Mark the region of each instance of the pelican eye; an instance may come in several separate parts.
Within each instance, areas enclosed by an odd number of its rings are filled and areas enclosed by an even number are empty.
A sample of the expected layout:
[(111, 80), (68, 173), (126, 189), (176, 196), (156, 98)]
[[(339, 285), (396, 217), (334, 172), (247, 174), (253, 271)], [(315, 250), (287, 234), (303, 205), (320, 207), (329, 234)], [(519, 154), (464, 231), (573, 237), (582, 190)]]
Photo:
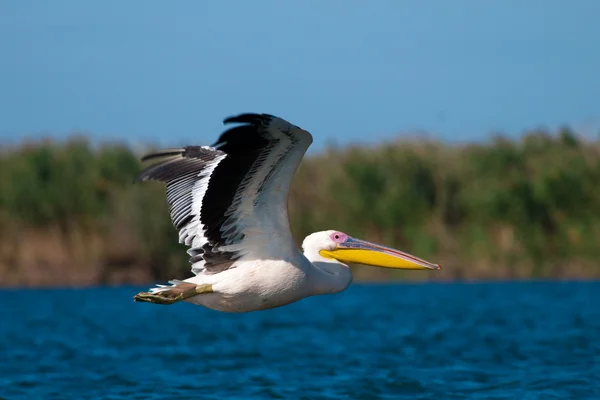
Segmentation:
[(342, 243), (346, 241), (347, 237), (348, 236), (344, 234), (339, 232), (333, 232), (330, 237), (333, 242), (338, 243)]

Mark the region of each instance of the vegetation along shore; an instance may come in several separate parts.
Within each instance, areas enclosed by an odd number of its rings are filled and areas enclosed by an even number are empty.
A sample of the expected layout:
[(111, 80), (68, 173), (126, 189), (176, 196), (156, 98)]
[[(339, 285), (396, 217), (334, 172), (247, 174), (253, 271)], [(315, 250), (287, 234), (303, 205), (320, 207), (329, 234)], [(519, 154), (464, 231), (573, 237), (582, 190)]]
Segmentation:
[[(541, 130), (528, 132), (515, 140), (495, 135), (485, 142), (456, 144), (414, 139), (389, 141), (378, 146), (332, 148), (306, 156), (293, 183), (289, 203), (291, 224), (298, 246), (308, 233), (327, 229), (336, 229), (404, 250), (443, 265), (444, 271), (435, 274), (354, 267), (355, 280), (430, 279), (444, 280), (517, 279), (591, 279), (600, 277), (600, 141), (584, 138), (566, 127), (555, 132)], [(132, 184), (141, 169), (140, 153), (124, 145), (91, 143), (85, 137), (75, 136), (65, 141), (36, 141), (3, 147), (0, 156), (0, 286), (76, 286), (129, 283), (143, 284), (156, 280), (190, 276), (187, 248), (177, 243), (177, 234), (169, 219), (163, 185), (156, 183)]]

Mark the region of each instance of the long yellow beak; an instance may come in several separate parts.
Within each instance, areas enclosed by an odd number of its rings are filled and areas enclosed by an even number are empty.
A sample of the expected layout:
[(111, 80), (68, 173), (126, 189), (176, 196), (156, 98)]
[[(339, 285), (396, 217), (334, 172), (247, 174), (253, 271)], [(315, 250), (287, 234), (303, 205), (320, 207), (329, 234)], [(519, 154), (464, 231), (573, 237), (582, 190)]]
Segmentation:
[(361, 264), (379, 267), (388, 268), (419, 270), (440, 270), (443, 268), (438, 264), (434, 264), (403, 252), (365, 241), (349, 237), (343, 243), (339, 243), (335, 249), (331, 251), (321, 249), (320, 254), (325, 257), (335, 259), (346, 264), (351, 263)]

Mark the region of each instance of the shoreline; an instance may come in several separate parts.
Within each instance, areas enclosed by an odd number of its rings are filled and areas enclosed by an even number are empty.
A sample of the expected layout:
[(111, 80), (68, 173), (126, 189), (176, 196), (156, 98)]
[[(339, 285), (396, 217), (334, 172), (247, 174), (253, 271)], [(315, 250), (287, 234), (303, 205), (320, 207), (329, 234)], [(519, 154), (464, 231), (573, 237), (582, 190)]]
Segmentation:
[[(576, 283), (600, 283), (600, 277), (549, 277), (547, 278), (515, 278), (511, 279), (501, 278), (495, 279), (483, 278), (461, 279), (406, 279), (398, 278), (385, 280), (383, 279), (354, 279), (351, 285), (380, 285), (384, 286), (389, 285), (457, 285), (516, 284)], [(127, 288), (150, 287), (158, 283), (162, 283), (162, 280), (153, 280), (149, 281), (98, 282), (90, 283), (79, 283), (67, 284), (61, 283), (39, 284), (7, 284), (0, 283), (0, 291), (27, 290), (85, 290), (99, 288)]]

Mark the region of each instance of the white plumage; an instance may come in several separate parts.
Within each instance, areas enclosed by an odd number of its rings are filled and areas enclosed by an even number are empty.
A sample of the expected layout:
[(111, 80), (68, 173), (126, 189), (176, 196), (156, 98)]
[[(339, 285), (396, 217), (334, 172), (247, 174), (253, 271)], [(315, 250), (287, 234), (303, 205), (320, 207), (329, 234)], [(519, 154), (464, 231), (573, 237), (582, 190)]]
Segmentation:
[(356, 262), (383, 267), (418, 269), (440, 269), (439, 265), (432, 264), (405, 253), (356, 239), (336, 230), (318, 232), (308, 236), (303, 243), (304, 255), (297, 249), (290, 230), (287, 208), (288, 193), (293, 176), (312, 139), (310, 133), (282, 119), (266, 114), (243, 114), (226, 119), (225, 123), (241, 124), (224, 132), (213, 146), (196, 146), (164, 150), (143, 158), (161, 160), (144, 170), (138, 180), (158, 180), (166, 183), (167, 199), (172, 220), (179, 232), (179, 241), (188, 245), (194, 276), (183, 281), (172, 281), (170, 286), (160, 286), (134, 296), (136, 300), (162, 304), (170, 304), (182, 300), (217, 310), (231, 312), (245, 312), (282, 306), (309, 296), (343, 291), (353, 280), (347, 263)]

